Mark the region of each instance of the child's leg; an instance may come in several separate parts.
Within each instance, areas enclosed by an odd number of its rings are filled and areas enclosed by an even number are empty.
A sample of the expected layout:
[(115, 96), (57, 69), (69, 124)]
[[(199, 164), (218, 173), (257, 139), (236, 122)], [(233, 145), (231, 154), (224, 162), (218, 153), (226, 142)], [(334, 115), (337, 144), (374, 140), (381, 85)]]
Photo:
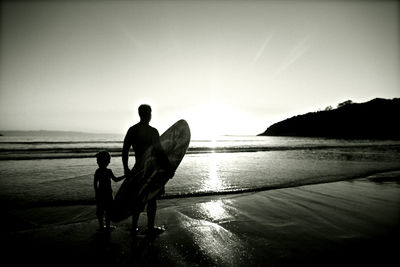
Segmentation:
[(100, 204), (98, 202), (96, 210), (96, 215), (98, 219), (100, 229), (103, 229), (104, 226), (103, 221), (104, 211)]
[(110, 228), (110, 209), (109, 205), (105, 211), (105, 212), (106, 228)]

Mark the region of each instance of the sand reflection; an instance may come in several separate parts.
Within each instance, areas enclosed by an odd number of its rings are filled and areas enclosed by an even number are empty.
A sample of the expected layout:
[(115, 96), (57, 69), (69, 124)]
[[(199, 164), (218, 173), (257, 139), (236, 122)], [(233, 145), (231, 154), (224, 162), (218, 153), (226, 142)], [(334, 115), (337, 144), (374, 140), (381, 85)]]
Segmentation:
[(226, 208), (226, 204), (221, 200), (215, 200), (211, 201), (199, 204), (200, 206), (200, 212), (206, 216), (208, 220), (215, 221), (223, 221), (231, 218), (231, 217)]
[(197, 204), (196, 207), (201, 215), (202, 219), (195, 219), (187, 217), (181, 222), (184, 226), (184, 229), (188, 229), (193, 236), (194, 244), (205, 257), (213, 261), (212, 265), (221, 266), (232, 266), (237, 265), (240, 261), (244, 251), (246, 251), (240, 238), (234, 233), (230, 231), (227, 222), (232, 220), (232, 217), (227, 209), (227, 206), (225, 200), (213, 200)]
[(209, 258), (213, 260), (215, 265), (226, 266), (233, 266), (239, 262), (241, 253), (244, 249), (241, 245), (241, 241), (236, 235), (220, 226), (216, 224), (204, 221), (194, 228), (192, 228), (192, 232), (194, 236), (195, 244), (199, 247), (201, 252), (208, 256)]

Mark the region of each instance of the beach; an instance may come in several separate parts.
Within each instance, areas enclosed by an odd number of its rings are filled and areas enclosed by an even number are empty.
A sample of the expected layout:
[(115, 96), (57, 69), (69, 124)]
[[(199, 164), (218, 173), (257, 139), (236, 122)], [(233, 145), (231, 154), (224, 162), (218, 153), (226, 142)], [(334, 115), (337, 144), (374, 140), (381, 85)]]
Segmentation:
[[(117, 176), (123, 174), (120, 154), (121, 144), (119, 137), (88, 136), (77, 140), (65, 135), (58, 138), (42, 136), (4, 137), (0, 143), (0, 162), (1, 254), (3, 261), (13, 266), (38, 264), (42, 266), (336, 266), (389, 266), (398, 264), (400, 210), (400, 142), (391, 140), (347, 140), (315, 138), (234, 136), (223, 136), (216, 140), (193, 140), (174, 177), (166, 185), (164, 198), (158, 201), (156, 224), (166, 226), (166, 231), (152, 239), (145, 234), (147, 223), (146, 213), (142, 213), (139, 222), (139, 234), (134, 238), (131, 233), (131, 218), (115, 223), (116, 229), (110, 233), (98, 231), (93, 186), (93, 175), (98, 166), (94, 157), (97, 151), (105, 149), (113, 153), (109, 167)], [(112, 183), (114, 193), (118, 192), (121, 183)]]
[(318, 266), (396, 266), (399, 262), (397, 254), (399, 247), (400, 203), (400, 172), (390, 172), (364, 178), (248, 193), (159, 200), (156, 224), (167, 227), (165, 232), (154, 238), (150, 238), (143, 233), (146, 228), (146, 214), (142, 213), (139, 222), (139, 233), (135, 238), (131, 234), (130, 218), (114, 225), (116, 229), (108, 234), (98, 231), (94, 205), (81, 205), (57, 207), (37, 207), (21, 210), (13, 209), (8, 212), (9, 221), (3, 217), (2, 246), (2, 259), (11, 265), (32, 264), (63, 266), (79, 265), (102, 266)]

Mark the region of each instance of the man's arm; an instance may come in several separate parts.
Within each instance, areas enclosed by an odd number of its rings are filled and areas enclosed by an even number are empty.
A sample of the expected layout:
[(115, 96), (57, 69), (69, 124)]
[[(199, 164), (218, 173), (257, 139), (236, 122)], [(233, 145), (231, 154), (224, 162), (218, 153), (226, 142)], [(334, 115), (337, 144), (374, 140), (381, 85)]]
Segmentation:
[(122, 161), (125, 175), (128, 175), (130, 171), (128, 163), (129, 159), (129, 151), (132, 144), (130, 138), (130, 132), (129, 129), (124, 139), (122, 151)]
[(94, 174), (94, 182), (93, 182), (95, 193), (95, 197), (97, 198), (98, 183), (97, 172)]

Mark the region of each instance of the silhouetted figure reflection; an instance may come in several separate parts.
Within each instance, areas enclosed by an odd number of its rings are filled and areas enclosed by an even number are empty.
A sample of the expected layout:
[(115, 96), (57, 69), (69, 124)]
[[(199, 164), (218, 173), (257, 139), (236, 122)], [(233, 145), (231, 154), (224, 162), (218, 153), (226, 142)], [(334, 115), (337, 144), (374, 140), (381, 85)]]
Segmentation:
[[(131, 147), (135, 153), (135, 163), (139, 162), (148, 148), (152, 146), (156, 149), (152, 150), (156, 153), (161, 162), (167, 166), (171, 166), (167, 157), (163, 151), (160, 144), (160, 136), (157, 129), (149, 125), (152, 116), (151, 113), (152, 111), (150, 106), (144, 104), (139, 106), (138, 111), (140, 118), (140, 122), (129, 128), (125, 137), (124, 140), (122, 152), (122, 159), (125, 175), (134, 175), (136, 164), (131, 171), (128, 166), (129, 156), (129, 151)], [(148, 201), (147, 205), (148, 233), (151, 235), (164, 230), (158, 227), (154, 227), (157, 205), (156, 201), (158, 197), (165, 193), (164, 187), (158, 196)], [(140, 212), (144, 211), (144, 206), (137, 206), (133, 212), (132, 217), (132, 231), (135, 236), (137, 232), (137, 225)]]
[(113, 199), (111, 183), (111, 179), (117, 182), (125, 178), (125, 176), (117, 177), (113, 174), (112, 170), (107, 168), (110, 162), (111, 158), (110, 154), (106, 151), (102, 151), (96, 154), (97, 162), (99, 167), (96, 171), (94, 175), (94, 186), (96, 202), (96, 214), (98, 219), (100, 230), (103, 230), (104, 226), (103, 218), (105, 217), (106, 221), (106, 229), (110, 231), (110, 211)]

